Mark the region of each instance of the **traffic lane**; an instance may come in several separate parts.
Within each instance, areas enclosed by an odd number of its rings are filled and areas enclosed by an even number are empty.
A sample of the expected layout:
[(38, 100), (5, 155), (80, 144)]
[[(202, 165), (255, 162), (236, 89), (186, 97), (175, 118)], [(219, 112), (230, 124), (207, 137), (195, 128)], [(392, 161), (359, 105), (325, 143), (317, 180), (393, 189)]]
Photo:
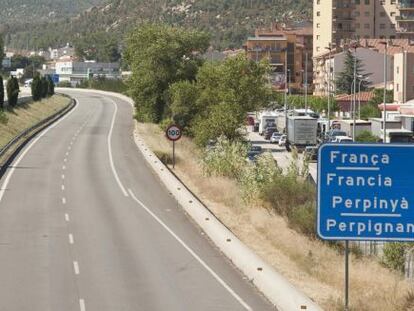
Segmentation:
[[(126, 132), (131, 133), (133, 129), (134, 123), (131, 117), (131, 107), (126, 103), (116, 98), (112, 98), (118, 105), (118, 116), (116, 120), (114, 131), (113, 144), (114, 151), (122, 150), (122, 152), (115, 152), (114, 157), (121, 180), (124, 182), (126, 188), (130, 188), (139, 199), (147, 207), (179, 237), (207, 263), (230, 287), (236, 293), (248, 304), (259, 310), (271, 310), (273, 308), (244, 277), (220, 252), (210, 241), (198, 227), (192, 223), (192, 222), (177, 203), (171, 196), (154, 174), (137, 148), (131, 134), (125, 135)], [(138, 208), (144, 208), (138, 204)]]
[[(0, 253), (0, 272), (3, 286), (0, 292), (0, 310), (60, 310), (78, 310), (77, 306), (76, 292), (70, 267), (69, 251), (66, 242), (65, 225), (60, 213), (61, 199), (59, 195), (58, 182), (60, 177), (59, 164), (66, 151), (66, 145), (72, 133), (83, 121), (85, 114), (82, 107), (76, 107), (70, 115), (63, 121), (56, 125), (54, 129), (47, 131), (29, 150), (30, 144), (23, 150), (28, 152), (17, 165), (17, 158), (12, 165), (14, 172), (2, 198), (0, 212), (0, 235), (2, 251)], [(2, 190), (6, 178), (10, 172), (10, 167), (2, 181)]]

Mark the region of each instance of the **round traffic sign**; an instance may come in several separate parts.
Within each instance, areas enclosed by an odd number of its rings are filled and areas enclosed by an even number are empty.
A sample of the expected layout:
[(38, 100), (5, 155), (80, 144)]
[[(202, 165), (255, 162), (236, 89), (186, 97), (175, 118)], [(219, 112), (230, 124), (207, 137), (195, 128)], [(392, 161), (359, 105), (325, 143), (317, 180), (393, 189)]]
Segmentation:
[(180, 127), (176, 125), (172, 125), (167, 128), (166, 133), (167, 138), (172, 141), (178, 141), (182, 136), (182, 131)]

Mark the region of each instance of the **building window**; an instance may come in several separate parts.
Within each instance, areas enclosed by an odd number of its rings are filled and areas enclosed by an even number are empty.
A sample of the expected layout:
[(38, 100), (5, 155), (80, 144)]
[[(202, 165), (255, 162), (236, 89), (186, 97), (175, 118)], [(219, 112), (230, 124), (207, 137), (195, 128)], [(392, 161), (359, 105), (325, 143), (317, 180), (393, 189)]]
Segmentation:
[(317, 35), (316, 38), (318, 40), (320, 40), (320, 35)]
[(368, 17), (370, 16), (370, 12), (369, 11), (365, 11), (364, 14), (367, 18)]
[(387, 16), (386, 15), (386, 13), (384, 12), (380, 12), (380, 16), (383, 17)]
[(385, 0), (380, 0), (380, 5), (385, 5)]
[(394, 12), (390, 12), (390, 16), (393, 17), (397, 14)]
[(320, 11), (317, 11), (316, 15), (319, 16), (320, 16)]
[(320, 51), (320, 47), (316, 47), (316, 51), (319, 52)]
[(356, 23), (355, 26), (356, 29), (359, 29), (360, 27), (360, 23)]
[(395, 4), (396, 2), (396, 0), (391, 0), (391, 4)]
[(396, 91), (399, 92), (399, 84), (397, 83), (396, 87)]
[(320, 28), (320, 23), (317, 23), (316, 27), (319, 28)]
[(399, 66), (397, 66), (396, 69), (397, 74), (399, 74)]
[(370, 4), (370, 0), (365, 0), (365, 5), (369, 5)]
[(385, 29), (385, 27), (386, 29), (385, 24), (381, 23), (383, 24), (380, 24), (380, 29)]
[(355, 4), (358, 5), (360, 4), (360, 0), (355, 0)]
[(390, 25), (390, 29), (395, 29), (395, 24), (391, 23)]
[(360, 12), (359, 11), (355, 11), (354, 14), (355, 17), (359, 17), (360, 16)]
[(364, 28), (366, 29), (370, 29), (370, 24), (366, 23), (368, 24), (364, 24)]
[(317, 0), (317, 5), (320, 5), (320, 0)]

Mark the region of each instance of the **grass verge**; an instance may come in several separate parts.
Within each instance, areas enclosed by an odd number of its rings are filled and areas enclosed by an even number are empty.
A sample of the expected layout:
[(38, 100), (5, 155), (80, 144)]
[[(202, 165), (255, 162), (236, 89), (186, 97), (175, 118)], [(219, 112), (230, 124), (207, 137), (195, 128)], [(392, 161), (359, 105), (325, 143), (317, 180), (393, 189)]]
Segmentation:
[[(201, 155), (190, 139), (184, 138), (176, 143), (177, 164), (175, 172), (182, 180), (215, 214), (226, 225), (249, 247), (326, 310), (343, 310), (344, 257), (337, 250), (318, 240), (306, 237), (291, 228), (285, 218), (280, 216), (265, 208), (259, 202), (246, 206), (242, 198), (242, 194), (236, 181), (223, 177), (205, 176), (200, 159)], [(350, 273), (350, 290), (351, 310), (366, 311), (388, 311), (411, 310), (406, 307), (414, 305), (413, 292), (409, 283), (399, 274), (386, 269), (375, 259), (364, 257), (351, 256)], [(137, 131), (153, 151), (159, 154), (171, 154), (171, 143), (166, 140), (163, 133), (157, 125), (137, 123)]]
[(69, 104), (70, 100), (69, 98), (58, 95), (53, 95), (55, 96), (36, 102), (32, 102), (32, 101), (13, 107), (4, 110), (4, 114), (5, 122), (0, 123), (0, 148), (5, 146), (9, 141), (26, 129), (34, 125), (58, 111), (62, 109)]

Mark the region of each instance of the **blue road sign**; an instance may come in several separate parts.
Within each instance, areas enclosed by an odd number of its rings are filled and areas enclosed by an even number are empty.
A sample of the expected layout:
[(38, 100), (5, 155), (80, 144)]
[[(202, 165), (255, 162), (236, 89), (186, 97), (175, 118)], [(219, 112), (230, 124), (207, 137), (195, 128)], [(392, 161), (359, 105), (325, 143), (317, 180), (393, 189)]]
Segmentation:
[(52, 80), (56, 85), (59, 84), (59, 80), (60, 80), (59, 74), (54, 74), (50, 77), (52, 77)]
[(392, 241), (414, 241), (414, 145), (380, 144), (325, 144), (320, 147), (318, 161), (318, 197), (317, 230), (320, 237), (327, 240), (369, 240)]

